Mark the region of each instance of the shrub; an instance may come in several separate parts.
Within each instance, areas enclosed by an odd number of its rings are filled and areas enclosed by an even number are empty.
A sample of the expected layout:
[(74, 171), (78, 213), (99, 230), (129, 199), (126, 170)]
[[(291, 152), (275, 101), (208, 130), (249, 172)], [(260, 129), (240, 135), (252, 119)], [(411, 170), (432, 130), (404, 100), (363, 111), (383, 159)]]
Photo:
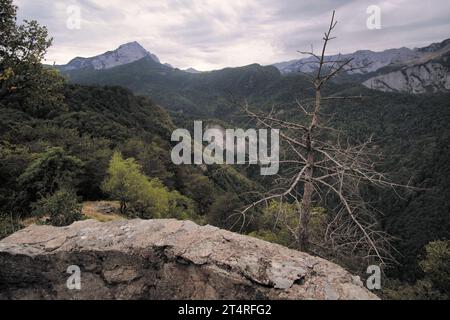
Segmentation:
[(110, 162), (108, 172), (108, 176), (103, 184), (103, 190), (114, 198), (120, 201), (120, 209), (122, 214), (138, 217), (143, 219), (166, 218), (172, 217), (181, 219), (192, 218), (193, 212), (193, 204), (190, 199), (182, 196), (177, 192), (171, 192), (163, 185), (159, 179), (150, 179), (143, 174), (141, 166), (132, 158), (124, 159), (119, 152), (115, 152)]
[(419, 264), (422, 269), (425, 273), (427, 278), (432, 282), (434, 288), (444, 293), (450, 293), (450, 240), (445, 241), (437, 241), (429, 243), (425, 248), (426, 252), (426, 259), (420, 262)]
[(52, 195), (41, 199), (34, 204), (34, 214), (41, 216), (49, 216), (48, 223), (54, 226), (68, 226), (74, 222), (82, 219), (82, 215), (81, 210), (82, 206), (78, 200), (76, 193), (73, 190), (64, 188), (57, 191)]

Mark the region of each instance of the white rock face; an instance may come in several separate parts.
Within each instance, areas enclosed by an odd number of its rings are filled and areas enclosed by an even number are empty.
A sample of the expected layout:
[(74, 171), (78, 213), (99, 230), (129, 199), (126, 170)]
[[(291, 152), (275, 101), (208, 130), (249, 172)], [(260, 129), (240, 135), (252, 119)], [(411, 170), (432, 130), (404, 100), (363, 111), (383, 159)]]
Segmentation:
[(160, 63), (159, 59), (154, 55), (146, 50), (138, 42), (131, 42), (120, 46), (118, 49), (90, 58), (81, 58), (79, 57), (72, 60), (66, 65), (61, 67), (62, 71), (67, 71), (86, 68), (92, 68), (96, 70), (101, 70), (108, 69), (122, 65), (128, 64), (139, 60), (145, 57), (149, 57), (158, 63)]
[(404, 68), (400, 70), (381, 75), (371, 78), (363, 83), (363, 85), (369, 88), (386, 92), (394, 92), (396, 91), (414, 93), (437, 92), (450, 89), (450, 71), (441, 64), (430, 62), (428, 63)]

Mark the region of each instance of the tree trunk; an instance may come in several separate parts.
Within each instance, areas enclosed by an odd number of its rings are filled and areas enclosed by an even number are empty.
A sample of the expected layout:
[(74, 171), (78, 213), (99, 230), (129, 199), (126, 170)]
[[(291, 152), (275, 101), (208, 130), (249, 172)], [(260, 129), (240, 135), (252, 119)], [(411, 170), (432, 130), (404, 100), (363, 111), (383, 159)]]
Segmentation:
[(120, 203), (120, 211), (122, 215), (126, 215), (127, 207), (126, 202), (121, 200)]
[(313, 167), (314, 159), (311, 151), (308, 157), (309, 164), (305, 172), (305, 182), (302, 202), (300, 216), (299, 240), (300, 250), (305, 251), (309, 250), (309, 226), (312, 204), (312, 197), (314, 189), (312, 182), (313, 171)]
[(318, 123), (318, 113), (320, 112), (321, 100), (321, 93), (320, 88), (316, 88), (316, 93), (315, 108), (307, 137), (307, 160), (305, 174), (305, 182), (302, 203), (300, 211), (299, 245), (301, 251), (307, 251), (309, 248), (309, 241), (310, 237), (309, 232), (309, 227), (312, 205), (312, 199), (314, 191), (313, 181), (314, 167), (315, 163), (313, 146), (312, 145), (312, 135), (314, 130)]

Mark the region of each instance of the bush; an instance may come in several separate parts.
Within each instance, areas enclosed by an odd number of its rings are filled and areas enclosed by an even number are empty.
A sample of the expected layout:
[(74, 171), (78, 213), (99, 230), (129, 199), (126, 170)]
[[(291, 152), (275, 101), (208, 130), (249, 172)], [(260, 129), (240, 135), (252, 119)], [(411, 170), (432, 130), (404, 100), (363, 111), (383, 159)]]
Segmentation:
[(214, 226), (225, 229), (230, 229), (235, 224), (237, 219), (239, 219), (239, 216), (234, 217), (233, 215), (235, 214), (237, 209), (241, 208), (243, 204), (239, 200), (238, 196), (230, 193), (226, 193), (219, 196), (210, 207), (207, 215), (207, 219), (208, 223)]
[(426, 252), (426, 259), (420, 262), (419, 264), (422, 269), (435, 288), (441, 292), (448, 294), (450, 293), (450, 240), (445, 241), (437, 241), (429, 243), (425, 248)]
[(39, 216), (49, 216), (48, 223), (54, 226), (68, 226), (74, 222), (82, 219), (82, 215), (81, 210), (82, 206), (78, 200), (76, 193), (72, 190), (68, 189), (60, 189), (50, 196), (41, 199), (36, 203), (34, 205), (34, 213)]
[(132, 158), (124, 159), (120, 153), (116, 152), (111, 159), (108, 171), (108, 176), (103, 184), (103, 190), (114, 198), (120, 201), (120, 207), (121, 213), (130, 216), (135, 216), (143, 219), (174, 218), (185, 219), (192, 218), (193, 212), (193, 204), (191, 200), (181, 195), (177, 192), (171, 192), (161, 183), (159, 179), (150, 179), (143, 174), (141, 166)]
[(39, 199), (54, 194), (56, 190), (66, 186), (77, 186), (79, 177), (83, 171), (83, 164), (81, 160), (66, 153), (64, 149), (60, 147), (49, 148), (45, 153), (39, 155), (39, 157), (29, 165), (25, 171), (18, 179), (19, 184), (23, 187), (24, 191), (22, 195), (24, 203), (34, 203)]

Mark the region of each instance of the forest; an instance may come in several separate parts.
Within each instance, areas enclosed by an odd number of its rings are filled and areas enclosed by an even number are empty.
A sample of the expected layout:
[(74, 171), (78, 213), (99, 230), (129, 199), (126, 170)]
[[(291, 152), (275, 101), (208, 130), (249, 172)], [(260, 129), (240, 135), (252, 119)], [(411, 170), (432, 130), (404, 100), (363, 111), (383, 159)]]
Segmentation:
[[(252, 210), (252, 218), (243, 226), (232, 219), (233, 212), (257, 200), (259, 195), (276, 183), (273, 178), (260, 176), (258, 166), (215, 165), (211, 166), (174, 165), (169, 157), (172, 148), (171, 133), (178, 127), (191, 128), (195, 119), (228, 127), (251, 125), (233, 101), (246, 99), (250, 105), (260, 111), (269, 111), (274, 105), (284, 119), (303, 121), (294, 100), (313, 97), (313, 89), (303, 75), (282, 75), (273, 67), (254, 65), (211, 72), (206, 74), (187, 74), (177, 70), (167, 76), (162, 66), (146, 59), (127, 65), (104, 71), (88, 71), (63, 73), (41, 62), (52, 41), (47, 29), (34, 21), (21, 23), (16, 21), (16, 8), (10, 0), (0, 0), (0, 238), (4, 238), (25, 226), (27, 221), (62, 226), (84, 219), (81, 208), (85, 201), (111, 200), (120, 202), (120, 214), (125, 218), (157, 219), (168, 218), (191, 220), (203, 225), (208, 224), (296, 248), (295, 240), (287, 227), (297, 219), (294, 204), (271, 202), (266, 206)], [(383, 270), (386, 276), (380, 297), (387, 299), (448, 299), (450, 294), (450, 116), (450, 93), (415, 95), (377, 92), (348, 81), (335, 81), (324, 90), (327, 95), (364, 95), (362, 100), (325, 103), (323, 113), (333, 114), (329, 123), (343, 132), (351, 139), (359, 141), (374, 136), (374, 148), (383, 156), (377, 167), (399, 184), (415, 186), (398, 194), (390, 190), (364, 190), (371, 204), (381, 214), (377, 218), (380, 228), (392, 237), (394, 262)], [(335, 262), (364, 277), (367, 266), (357, 256), (337, 254), (317, 247), (313, 253)], [(311, 238), (321, 241), (330, 208), (319, 206), (312, 209)], [(285, 224), (275, 222), (280, 206)]]

